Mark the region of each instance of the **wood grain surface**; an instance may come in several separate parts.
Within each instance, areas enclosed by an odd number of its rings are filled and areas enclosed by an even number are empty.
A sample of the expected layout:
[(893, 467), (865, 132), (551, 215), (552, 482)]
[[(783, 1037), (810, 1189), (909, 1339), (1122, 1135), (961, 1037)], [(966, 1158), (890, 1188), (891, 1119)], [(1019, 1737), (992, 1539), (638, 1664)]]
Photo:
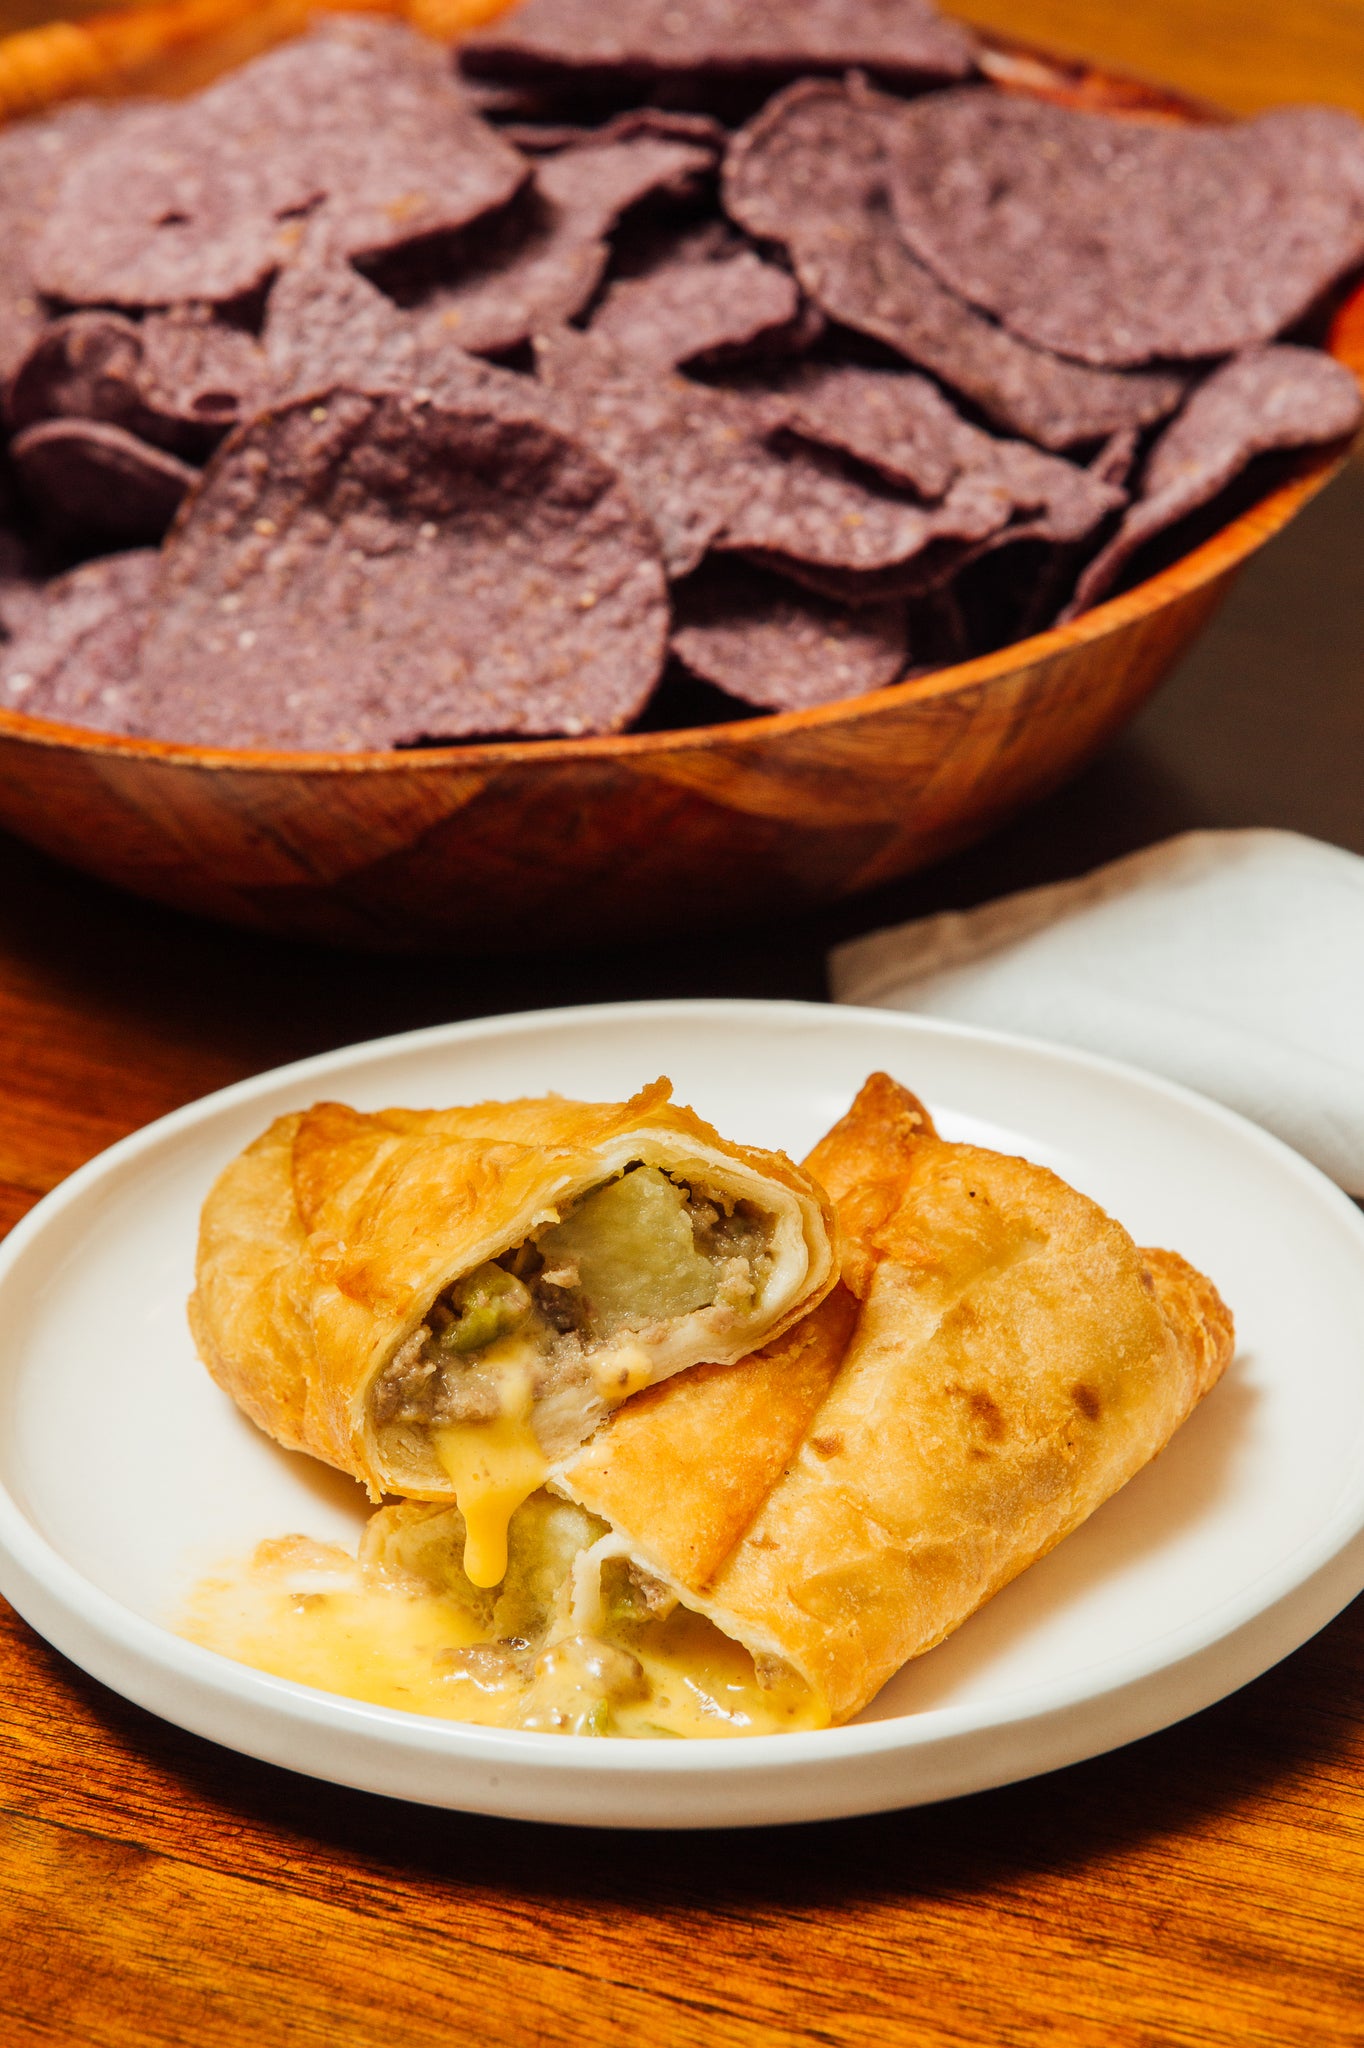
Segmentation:
[[(423, 2048), (450, 2045), (773, 2048), (785, 2043), (928, 2048), (1201, 2048), (1210, 2043), (1355, 2048), (1364, 2041), (1364, 1606), (1357, 1603), (1304, 1649), (1229, 1701), (1125, 1751), (1029, 1784), (921, 1812), (767, 1833), (624, 1837), (517, 1826), (410, 1808), (272, 1771), (174, 1731), (86, 1679), (0, 1606), (0, 2044), (40, 2048)], [(1167, 689), (1080, 779), (971, 853), (828, 914), (739, 936), (471, 967), (459, 958), (393, 965), (231, 932), (120, 896), (0, 837), (0, 1230), (85, 1158), (135, 1126), (211, 1088), (286, 1058), (429, 1021), (562, 1002), (676, 994), (819, 996), (828, 941), (883, 922), (1066, 876), (1179, 829), (1277, 824), (1364, 849), (1364, 469), (1355, 465), (1262, 554)], [(1183, 59), (1230, 17), (1221, 0), (1072, 0), (1066, 11), (1101, 53), (1110, 23), (1146, 37), (1138, 69), (1189, 86)], [(1339, 13), (1343, 26), (1314, 79), (1293, 74), (1292, 90), (1338, 98), (1357, 9), (1256, 3), (1228, 77), (1258, 76), (1267, 99), (1312, 25)], [(1058, 7), (1017, 0), (1005, 26), (1041, 40)]]

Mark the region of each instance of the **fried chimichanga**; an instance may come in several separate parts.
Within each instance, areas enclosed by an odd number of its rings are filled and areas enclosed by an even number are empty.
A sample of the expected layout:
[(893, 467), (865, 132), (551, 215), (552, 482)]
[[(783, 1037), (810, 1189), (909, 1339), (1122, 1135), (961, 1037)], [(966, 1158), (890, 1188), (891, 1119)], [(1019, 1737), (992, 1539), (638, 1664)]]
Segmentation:
[(213, 1377), (268, 1434), (358, 1477), (372, 1493), (460, 1502), (468, 1528), (469, 1571), (483, 1585), (502, 1576), (507, 1516), (628, 1395), (702, 1361), (735, 1361), (780, 1333), (825, 1295), (836, 1279), (832, 1209), (810, 1177), (782, 1156), (728, 1143), (658, 1082), (621, 1106), (547, 1098), (436, 1111), (360, 1112), (332, 1103), (280, 1119), (221, 1174), (204, 1207), (190, 1326)]
[[(862, 1304), (853, 1343), (794, 1460), (697, 1602), (731, 1635), (799, 1670), (839, 1722), (860, 1711), (901, 1665), (939, 1643), (997, 1591), (1058, 1544), (1156, 1455), (1225, 1370), (1234, 1349), (1233, 1319), (1210, 1282), (1174, 1252), (1138, 1249), (1122, 1226), (1051, 1172), (1021, 1159), (939, 1139), (924, 1108), (885, 1076), (876, 1076), (807, 1163), (831, 1188), (854, 1253), (844, 1269)], [(888, 1132), (888, 1170), (867, 1167)]]
[[(940, 1140), (923, 1105), (887, 1076), (875, 1076), (807, 1163), (836, 1197), (843, 1237), (843, 1284), (767, 1349), (726, 1368), (702, 1366), (632, 1399), (583, 1447), (555, 1464), (546, 1493), (522, 1511), (506, 1605), (483, 1616), (480, 1718), (491, 1718), (490, 1693), (513, 1725), (700, 1734), (840, 1722), (859, 1712), (899, 1667), (946, 1637), (992, 1594), (1058, 1543), (1154, 1456), (1224, 1370), (1233, 1349), (1232, 1319), (1211, 1284), (1174, 1253), (1138, 1250), (1127, 1231), (1051, 1172), (1020, 1159)], [(448, 1587), (460, 1579), (457, 1514), (401, 1505), (374, 1518), (365, 1549), (373, 1564)], [(722, 1638), (748, 1652), (748, 1680), (709, 1677)]]

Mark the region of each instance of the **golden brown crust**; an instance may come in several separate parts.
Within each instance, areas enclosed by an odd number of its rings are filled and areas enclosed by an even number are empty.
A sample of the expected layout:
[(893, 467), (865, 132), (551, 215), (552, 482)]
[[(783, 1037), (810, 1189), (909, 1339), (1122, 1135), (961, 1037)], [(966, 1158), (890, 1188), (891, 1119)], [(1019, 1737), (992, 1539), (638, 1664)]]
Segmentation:
[(1187, 1355), (1189, 1372), (1199, 1400), (1213, 1388), (1231, 1362), (1236, 1347), (1233, 1315), (1210, 1280), (1180, 1255), (1167, 1250), (1147, 1248), (1140, 1254), (1168, 1322)]
[(439, 1294), (463, 1273), (516, 1244), (567, 1201), (641, 1152), (666, 1164), (691, 1164), (725, 1186), (762, 1196), (784, 1216), (794, 1281), (762, 1327), (775, 1338), (827, 1292), (836, 1279), (832, 1208), (808, 1175), (782, 1156), (728, 1143), (694, 1113), (671, 1102), (669, 1083), (659, 1080), (625, 1104), (587, 1104), (550, 1097), (437, 1111), (388, 1110), (370, 1115), (330, 1102), (280, 1120), (222, 1173), (203, 1208), (191, 1324), (196, 1343), (213, 1376), (267, 1432), (292, 1448), (304, 1449), (362, 1480), (375, 1496), (387, 1490), (447, 1498), (448, 1481), (411, 1485), (380, 1444), (366, 1407), (370, 1385)]
[(923, 1142), (939, 1140), (929, 1109), (907, 1088), (879, 1070), (868, 1077), (846, 1113), (815, 1146), (805, 1161), (806, 1168), (817, 1177), (836, 1202), (842, 1202), (852, 1190), (869, 1183), (896, 1182), (899, 1174), (907, 1170)]
[(308, 1422), (309, 1393), (316, 1376), (311, 1353), (311, 1333), (294, 1286), (303, 1239), (288, 1171), (298, 1117), (279, 1118), (222, 1175), (201, 1217), (196, 1290), (189, 1303), (190, 1327), (200, 1354), (215, 1379), (261, 1427), (291, 1449), (310, 1449), (315, 1432)]
[(843, 1238), (842, 1279), (859, 1298), (865, 1298), (876, 1262), (875, 1240), (877, 1232), (902, 1206), (904, 1179), (924, 1143), (938, 1143), (938, 1134), (926, 1106), (907, 1089), (880, 1071), (869, 1076), (847, 1113), (816, 1146), (804, 1163), (836, 1201)]
[(774, 1342), (729, 1367), (703, 1364), (637, 1396), (567, 1465), (558, 1490), (621, 1530), (642, 1531), (638, 1559), (652, 1571), (689, 1587), (706, 1586), (746, 1530), (801, 1444), (841, 1365), (856, 1320), (857, 1304), (846, 1288), (838, 1285), (821, 1304)]

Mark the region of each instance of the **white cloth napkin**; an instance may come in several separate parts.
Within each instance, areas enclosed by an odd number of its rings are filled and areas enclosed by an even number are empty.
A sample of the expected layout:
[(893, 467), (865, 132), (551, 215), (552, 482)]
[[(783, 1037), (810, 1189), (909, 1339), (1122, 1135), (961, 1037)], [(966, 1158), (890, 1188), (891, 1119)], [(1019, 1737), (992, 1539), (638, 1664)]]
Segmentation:
[(1044, 1038), (1119, 1058), (1190, 1086), (1256, 1120), (1304, 1154), (1352, 1194), (1364, 1197), (1364, 858), (1297, 834), (1269, 829), (1190, 832), (1120, 860), (1078, 881), (1030, 890), (962, 914), (943, 914), (856, 940), (833, 953), (830, 964), (835, 1000), (904, 1010)]

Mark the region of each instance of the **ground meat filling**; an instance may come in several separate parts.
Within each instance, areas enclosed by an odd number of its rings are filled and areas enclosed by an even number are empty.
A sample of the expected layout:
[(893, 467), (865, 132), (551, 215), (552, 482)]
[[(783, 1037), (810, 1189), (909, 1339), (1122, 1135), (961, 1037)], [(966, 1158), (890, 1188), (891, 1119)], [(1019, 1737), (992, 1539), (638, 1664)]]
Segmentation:
[(435, 1427), (494, 1419), (501, 1411), (508, 1339), (531, 1365), (532, 1394), (536, 1402), (594, 1384), (593, 1359), (625, 1337), (647, 1338), (682, 1317), (705, 1310), (709, 1327), (721, 1337), (753, 1306), (770, 1271), (772, 1219), (753, 1204), (638, 1163), (577, 1201), (556, 1223), (467, 1276), (439, 1298), (422, 1324), (404, 1342), (377, 1382), (370, 1402), (374, 1423)]

